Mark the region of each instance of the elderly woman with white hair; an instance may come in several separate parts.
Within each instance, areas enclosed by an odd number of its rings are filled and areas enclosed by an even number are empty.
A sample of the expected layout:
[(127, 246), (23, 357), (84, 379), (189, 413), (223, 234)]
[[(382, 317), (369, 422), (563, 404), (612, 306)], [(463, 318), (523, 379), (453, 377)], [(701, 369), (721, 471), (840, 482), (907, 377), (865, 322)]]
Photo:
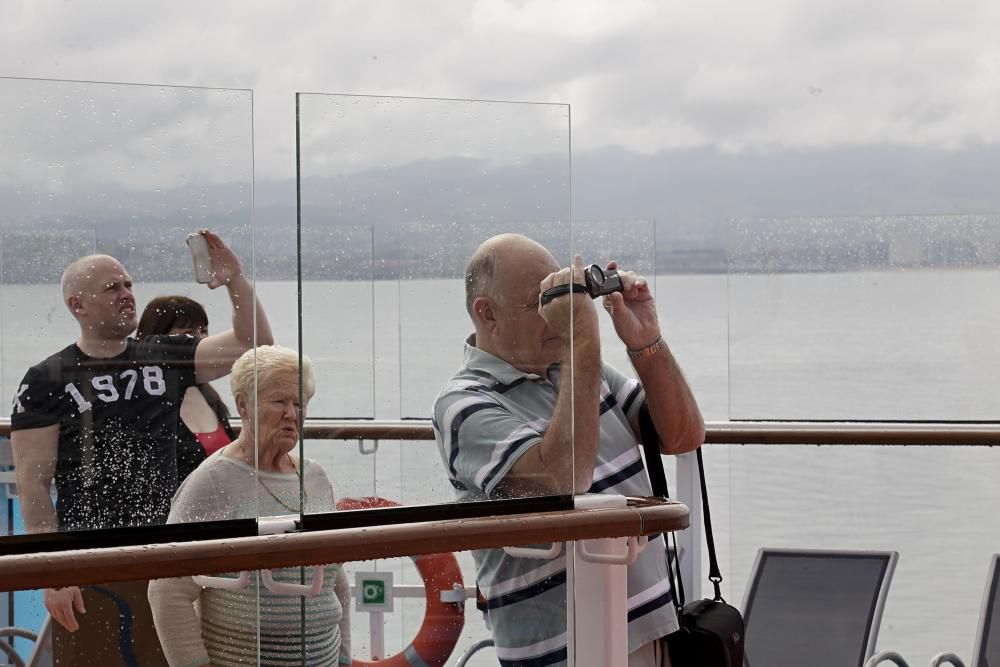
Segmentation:
[[(315, 390), (312, 362), (303, 356), (302, 376), (303, 402), (300, 406), (298, 352), (275, 346), (261, 346), (242, 355), (232, 367), (231, 384), (243, 428), (237, 439), (205, 460), (183, 483), (174, 497), (168, 523), (248, 518), (335, 510), (334, 496), (330, 481), (317, 463), (295, 456), (304, 409)], [(341, 565), (326, 565), (324, 585), (319, 595), (307, 598), (270, 592), (253, 579), (248, 587), (237, 591), (199, 585), (190, 577), (151, 581), (149, 597), (158, 634), (169, 664), (173, 667), (223, 667), (233, 665), (308, 665), (316, 667), (350, 664), (349, 584)], [(300, 583), (300, 569), (290, 568), (273, 572), (275, 582)]]

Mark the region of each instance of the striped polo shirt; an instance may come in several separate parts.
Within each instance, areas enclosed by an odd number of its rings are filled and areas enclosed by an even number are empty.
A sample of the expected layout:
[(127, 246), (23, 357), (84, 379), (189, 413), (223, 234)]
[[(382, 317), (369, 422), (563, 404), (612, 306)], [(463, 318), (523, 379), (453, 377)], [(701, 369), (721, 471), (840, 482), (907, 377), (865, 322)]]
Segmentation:
[[(550, 366), (545, 377), (520, 371), (508, 363), (473, 346), (471, 337), (465, 348), (464, 365), (435, 398), (433, 424), (441, 458), (460, 502), (500, 497), (496, 487), (522, 454), (541, 441), (555, 408), (560, 384), (560, 364)], [(551, 560), (515, 558), (498, 549), (473, 551), (479, 585), (485, 598), (500, 664), (505, 667), (564, 665), (567, 659), (566, 592), (565, 554)], [(652, 494), (632, 425), (645, 398), (641, 385), (605, 363), (601, 388), (600, 443), (590, 492), (643, 496)], [(678, 628), (666, 571), (663, 541), (657, 538), (627, 570), (629, 652)]]

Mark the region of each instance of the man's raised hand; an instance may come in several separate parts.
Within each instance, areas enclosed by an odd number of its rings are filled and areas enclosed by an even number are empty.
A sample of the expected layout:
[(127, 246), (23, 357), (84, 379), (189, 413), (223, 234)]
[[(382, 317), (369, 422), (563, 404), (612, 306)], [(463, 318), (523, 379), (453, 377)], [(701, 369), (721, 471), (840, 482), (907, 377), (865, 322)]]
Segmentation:
[[(661, 335), (654, 299), (646, 279), (631, 271), (619, 271), (624, 291), (610, 294), (603, 297), (603, 304), (610, 316), (619, 337), (628, 349), (640, 349), (654, 343)], [(617, 261), (610, 261), (607, 265), (607, 270), (618, 269)]]

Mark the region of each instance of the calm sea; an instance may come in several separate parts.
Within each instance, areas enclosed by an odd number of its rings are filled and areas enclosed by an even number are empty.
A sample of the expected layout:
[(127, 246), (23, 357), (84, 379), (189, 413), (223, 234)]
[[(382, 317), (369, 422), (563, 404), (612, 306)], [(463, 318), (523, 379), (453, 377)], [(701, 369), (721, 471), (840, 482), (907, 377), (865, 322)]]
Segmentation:
[[(655, 285), (661, 325), (709, 420), (771, 419), (996, 420), (999, 416), (1000, 312), (993, 304), (1000, 277), (984, 270), (745, 276), (697, 275), (659, 276)], [(901, 554), (879, 634), (879, 647), (900, 650), (911, 664), (926, 664), (937, 651), (952, 650), (969, 660), (990, 555), (1000, 550), (1000, 490), (995, 486), (1000, 460), (992, 448), (914, 447), (706, 446), (709, 483), (727, 599), (740, 602), (759, 547), (891, 549)], [(427, 418), (436, 391), (460, 364), (463, 339), (470, 331), (458, 280), (402, 282), (313, 282), (303, 286), (303, 346), (316, 363), (318, 388), (309, 417)], [(433, 443), (379, 442), (376, 454), (361, 454), (356, 443), (307, 442), (305, 455), (324, 464), (339, 496), (378, 494), (411, 504), (452, 500)], [(0, 291), (0, 389), (9, 398), (26, 368), (75, 339), (75, 325), (61, 304), (56, 285), (6, 286)], [(297, 345), (298, 297), (294, 282), (258, 285), (279, 343)], [(208, 304), (213, 331), (225, 327), (229, 316), (225, 293), (193, 285), (139, 284), (139, 307), (155, 295), (185, 293)], [(407, 643), (422, 619), (422, 602), (405, 601), (386, 626), (387, 647), (394, 652)], [(630, 366), (603, 313), (604, 359), (627, 372)], [(355, 613), (355, 654), (367, 655), (367, 615)], [(487, 636), (483, 624), (470, 611), (466, 641)], [(383, 562), (407, 583), (418, 583), (414, 568)], [(471, 557), (459, 556), (471, 583)]]

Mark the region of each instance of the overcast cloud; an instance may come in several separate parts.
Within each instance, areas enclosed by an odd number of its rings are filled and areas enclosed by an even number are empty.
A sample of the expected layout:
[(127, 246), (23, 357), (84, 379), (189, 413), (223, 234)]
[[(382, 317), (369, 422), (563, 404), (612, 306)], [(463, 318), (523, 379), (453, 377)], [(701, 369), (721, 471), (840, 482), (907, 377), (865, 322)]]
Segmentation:
[[(1000, 39), (1000, 3), (994, 1), (798, 0), (681, 2), (325, 0), (321, 2), (0, 0), (0, 76), (143, 83), (153, 87), (58, 86), (0, 79), (0, 197), (5, 205), (4, 227), (37, 226), (92, 228), (249, 225), (251, 180), (258, 229), (288, 230), (296, 219), (295, 92), (508, 100), (572, 105), (572, 220), (655, 221), (659, 250), (708, 251), (716, 265), (737, 220), (762, 218), (975, 215), (1000, 213)], [(379, 255), (394, 256), (399, 225), (483, 222), (501, 227), (570, 219), (565, 106), (358, 101), (311, 96), (303, 103), (303, 226), (371, 225)], [(162, 86), (230, 88), (239, 92), (194, 91)]]
[(287, 178), (294, 175), (293, 92), (302, 91), (457, 97), (563, 102), (573, 105), (574, 148), (583, 151), (612, 146), (648, 154), (668, 149), (701, 147), (759, 152), (882, 144), (952, 149), (998, 141), (1000, 109), (1000, 2), (783, 0), (755, 3), (713, 1), (595, 2), (468, 2), (339, 1), (335, 2), (92, 2), (27, 0), (0, 4), (0, 67), (3, 75), (250, 88), (255, 90), (258, 177)]

